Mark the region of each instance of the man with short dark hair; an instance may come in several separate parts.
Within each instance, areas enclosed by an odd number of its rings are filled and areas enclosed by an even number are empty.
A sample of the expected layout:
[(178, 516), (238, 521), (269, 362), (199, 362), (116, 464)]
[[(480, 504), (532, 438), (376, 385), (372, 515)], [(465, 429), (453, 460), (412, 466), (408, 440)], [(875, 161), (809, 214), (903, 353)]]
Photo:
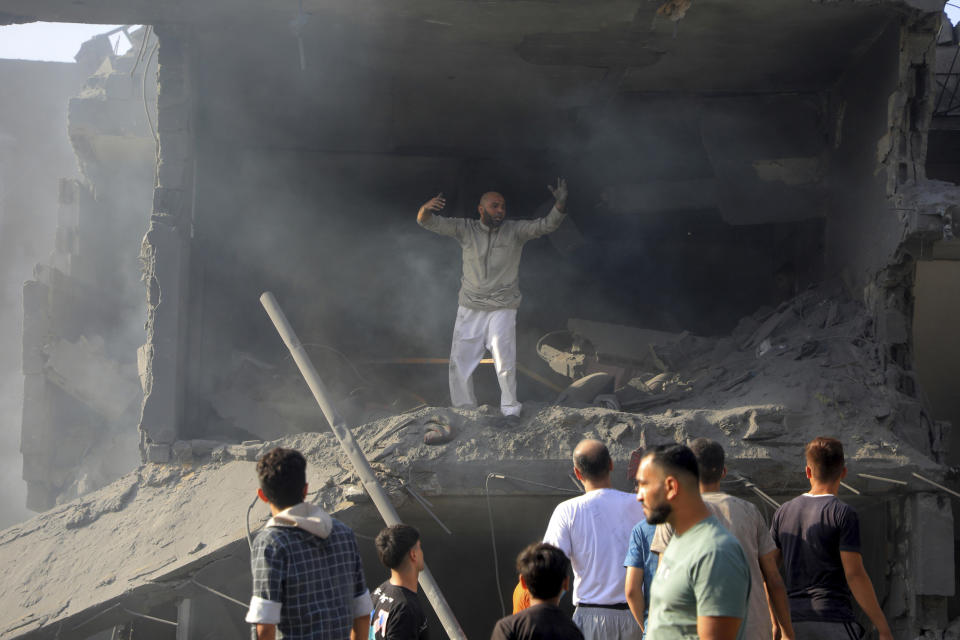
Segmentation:
[(298, 451), (277, 447), (261, 457), (256, 466), (260, 484), (257, 495), (269, 505), (272, 517), (258, 534), (251, 550), (253, 592), (246, 621), (256, 625), (258, 640), (273, 640), (277, 637), (289, 640), (364, 640), (367, 635), (371, 603), (354, 534), (350, 529), (317, 506), (304, 502), (307, 494), (306, 460)]
[(530, 594), (531, 602), (529, 607), (516, 614), (501, 619), (496, 623), (490, 640), (584, 640), (580, 630), (560, 609), (558, 605), (561, 596), (569, 584), (569, 561), (560, 549), (545, 543), (533, 543), (524, 549), (517, 557), (517, 568), (520, 583)]
[[(745, 625), (744, 640), (772, 640), (771, 620), (775, 620), (774, 628), (779, 629), (784, 640), (792, 640), (793, 634), (786, 591), (778, 568), (776, 548), (768, 527), (757, 507), (747, 501), (719, 491), (721, 480), (726, 476), (725, 453), (720, 444), (707, 438), (697, 438), (689, 444), (698, 464), (700, 493), (705, 504), (722, 525), (736, 537), (744, 551), (751, 575), (751, 589), (748, 615)], [(673, 529), (668, 523), (658, 526), (651, 548), (657, 554), (663, 553), (673, 537)]]
[(582, 440), (573, 452), (574, 473), (585, 489), (585, 494), (560, 503), (553, 512), (543, 541), (557, 547), (569, 557), (574, 572), (573, 601), (576, 607), (572, 618), (587, 640), (640, 640), (643, 631), (629, 610), (624, 591), (626, 571), (623, 565), (633, 526), (644, 518), (643, 509), (630, 494), (612, 488), (611, 473), (613, 465), (607, 446), (596, 440)]
[(859, 521), (855, 510), (837, 498), (840, 483), (846, 474), (842, 442), (829, 437), (817, 437), (805, 446), (806, 471), (811, 491), (783, 504), (774, 515), (770, 532), (778, 548), (777, 559), (782, 561), (796, 640), (847, 640), (860, 637), (864, 631), (855, 620), (850, 600), (851, 593), (878, 631), (880, 640), (892, 640), (891, 632), (878, 601), (871, 581), (865, 570), (860, 550)]
[(428, 637), (426, 616), (418, 596), (418, 576), (425, 566), (419, 531), (415, 527), (403, 524), (397, 524), (381, 530), (374, 541), (380, 561), (391, 573), (390, 579), (381, 584), (373, 593), (374, 610), (371, 616), (369, 640), (424, 640)]
[(653, 582), (647, 629), (648, 636), (657, 640), (742, 640), (750, 588), (750, 574), (741, 545), (711, 513), (701, 498), (698, 484), (699, 470), (695, 456), (687, 446), (673, 444), (654, 447), (641, 460), (637, 476), (638, 488), (637, 500), (641, 502), (648, 521), (652, 524), (670, 523), (674, 530), (674, 538), (661, 556)]

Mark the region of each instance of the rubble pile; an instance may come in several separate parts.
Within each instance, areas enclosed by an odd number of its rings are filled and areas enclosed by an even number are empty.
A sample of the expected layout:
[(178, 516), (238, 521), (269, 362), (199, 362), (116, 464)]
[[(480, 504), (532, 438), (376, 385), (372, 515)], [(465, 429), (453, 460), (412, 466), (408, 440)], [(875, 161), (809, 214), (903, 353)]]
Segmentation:
[[(764, 308), (741, 320), (730, 336), (714, 338), (633, 330), (650, 336), (646, 350), (637, 349), (636, 341), (618, 355), (603, 343), (611, 332), (600, 334), (601, 325), (585, 326), (571, 321), (571, 348), (559, 355), (554, 351), (551, 367), (560, 359), (580, 358), (582, 373), (594, 372), (577, 380), (558, 400), (570, 406), (593, 404), (648, 414), (655, 413), (711, 412), (716, 415), (750, 409), (745, 431), (720, 417), (716, 423), (728, 436), (737, 433), (746, 441), (760, 442), (786, 438), (800, 440), (801, 433), (829, 433), (866, 447), (901, 441), (934, 460), (941, 460), (950, 425), (932, 421), (912, 372), (902, 369), (886, 343), (880, 341), (870, 316), (861, 304), (849, 300), (837, 286), (825, 286), (804, 292), (775, 308)], [(894, 336), (908, 329), (886, 326), (882, 334), (897, 343), (906, 342)], [(624, 334), (627, 327), (613, 330)]]

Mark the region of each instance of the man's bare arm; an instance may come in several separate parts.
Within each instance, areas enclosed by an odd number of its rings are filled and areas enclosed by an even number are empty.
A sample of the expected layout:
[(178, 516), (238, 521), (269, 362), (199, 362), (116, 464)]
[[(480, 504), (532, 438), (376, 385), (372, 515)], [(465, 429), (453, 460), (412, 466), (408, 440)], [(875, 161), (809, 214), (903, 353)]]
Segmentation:
[(742, 618), (730, 617), (706, 616), (697, 616), (697, 633), (700, 640), (736, 640), (739, 629), (742, 622)]
[(644, 573), (642, 568), (632, 567), (626, 567), (625, 593), (626, 601), (634, 617), (643, 632), (644, 614), (646, 606), (645, 599), (643, 592), (643, 581)]
[(773, 624), (774, 637), (778, 633), (783, 640), (793, 640), (794, 634), (789, 609), (789, 602), (785, 586), (779, 571), (779, 562), (781, 555), (779, 549), (774, 550), (758, 558), (759, 564), (766, 588), (768, 603)]
[(841, 560), (848, 586), (857, 602), (878, 630), (879, 640), (892, 640), (892, 634), (878, 601), (873, 585), (864, 567), (861, 554), (857, 552), (844, 551), (840, 550)]
[(432, 217), (434, 212), (441, 211), (445, 206), (445, 199), (442, 193), (439, 194), (422, 205), (419, 210), (417, 218), (418, 222), (422, 224), (428, 222)]
[(276, 624), (256, 624), (257, 632), (257, 636), (258, 640), (275, 640), (276, 636)]
[(367, 640), (369, 631), (370, 621), (370, 616), (363, 616), (361, 617), (354, 618), (351, 633), (350, 640)]

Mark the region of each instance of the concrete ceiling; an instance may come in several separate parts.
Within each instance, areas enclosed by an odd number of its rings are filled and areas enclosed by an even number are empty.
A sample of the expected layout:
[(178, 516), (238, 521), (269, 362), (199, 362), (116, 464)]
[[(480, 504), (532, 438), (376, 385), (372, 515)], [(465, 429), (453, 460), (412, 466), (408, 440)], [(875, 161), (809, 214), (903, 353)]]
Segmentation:
[[(876, 37), (888, 20), (907, 13), (912, 2), (890, 0), (867, 3), (848, 1), (822, 3), (809, 0), (695, 0), (683, 18), (675, 23), (656, 15), (661, 0), (614, 0), (586, 3), (571, 0), (490, 2), (435, 0), (406, 0), (386, 3), (373, 0), (304, 0), (308, 35), (311, 22), (342, 23), (349, 32), (364, 34), (362, 44), (390, 53), (390, 63), (414, 75), (438, 81), (449, 71), (473, 67), (493, 67), (513, 77), (529, 66), (548, 68), (544, 75), (564, 85), (583, 79), (584, 71), (619, 92), (703, 93), (809, 91), (825, 87)], [(285, 24), (298, 16), (297, 1), (262, 3), (210, 0), (204, 2), (136, 0), (0, 0), (0, 24), (35, 20), (101, 23), (181, 23), (228, 29), (233, 22)], [(930, 11), (944, 3), (928, 2)]]

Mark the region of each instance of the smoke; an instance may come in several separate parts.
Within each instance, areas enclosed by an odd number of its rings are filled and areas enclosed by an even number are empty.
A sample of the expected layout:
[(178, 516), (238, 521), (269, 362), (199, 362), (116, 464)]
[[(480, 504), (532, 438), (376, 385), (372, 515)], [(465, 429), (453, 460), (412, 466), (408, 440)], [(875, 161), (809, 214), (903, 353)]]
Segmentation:
[(34, 266), (47, 258), (52, 247), (57, 220), (58, 178), (77, 174), (76, 162), (66, 134), (67, 100), (79, 88), (81, 80), (71, 64), (14, 61), (0, 60), (0, 81), (6, 89), (0, 93), (0, 247), (0, 471), (0, 478), (5, 489), (0, 500), (0, 528), (29, 516), (25, 507), (26, 485), (21, 476), (23, 465), (19, 449), (24, 378), (21, 368), (22, 316), (21, 294), (24, 281), (32, 278)]
[[(774, 210), (765, 224), (734, 228), (723, 220), (716, 197), (706, 193), (685, 207), (668, 201), (671, 196), (716, 179), (715, 164), (702, 139), (703, 100), (688, 98), (621, 97), (604, 102), (584, 83), (547, 82), (551, 68), (526, 66), (492, 74), (500, 59), (439, 59), (418, 28), (444, 38), (443, 28), (408, 19), (379, 28), (348, 15), (313, 15), (302, 31), (305, 68), (301, 68), (297, 42), (284, 22), (232, 26), (229, 35), (209, 33), (194, 43), (198, 198), (195, 225), (191, 313), (202, 325), (191, 327), (191, 356), (201, 354), (187, 384), (197, 402), (232, 385), (238, 353), (281, 366), (286, 354), (257, 301), (262, 290), (273, 290), (305, 343), (333, 347), (357, 363), (409, 357), (445, 357), (449, 349), (461, 268), (460, 249), (454, 240), (422, 231), (414, 222), (418, 206), (441, 190), (448, 197), (447, 215), (473, 217), (479, 195), (490, 189), (503, 192), (512, 218), (546, 214), (550, 200), (546, 185), (564, 175), (571, 185), (570, 216), (583, 238), (577, 247), (560, 253), (546, 238), (527, 243), (520, 278), (525, 298), (520, 312), (521, 360), (537, 363), (532, 346), (536, 338), (576, 317), (670, 330), (719, 335), (761, 304), (773, 302), (773, 277), (781, 253), (801, 231), (777, 224)], [(446, 402), (445, 369), (366, 367), (436, 403)], [(723, 153), (742, 157), (751, 141), (729, 142)], [(336, 374), (345, 366), (340, 356), (316, 354)]]

